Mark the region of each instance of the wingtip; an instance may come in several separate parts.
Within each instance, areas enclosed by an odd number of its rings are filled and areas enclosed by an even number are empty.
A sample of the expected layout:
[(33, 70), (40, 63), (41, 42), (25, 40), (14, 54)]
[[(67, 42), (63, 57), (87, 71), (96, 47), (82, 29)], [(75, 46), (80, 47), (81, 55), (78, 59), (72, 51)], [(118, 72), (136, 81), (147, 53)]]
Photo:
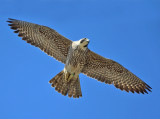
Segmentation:
[(149, 85), (145, 83), (146, 86), (150, 89), (152, 89)]
[(16, 19), (8, 18), (10, 20), (14, 20)]
[(9, 19), (5, 22), (14, 23), (12, 22), (16, 19), (8, 18)]
[(12, 24), (8, 24), (8, 26), (12, 26)]
[(5, 21), (11, 23), (14, 21)]

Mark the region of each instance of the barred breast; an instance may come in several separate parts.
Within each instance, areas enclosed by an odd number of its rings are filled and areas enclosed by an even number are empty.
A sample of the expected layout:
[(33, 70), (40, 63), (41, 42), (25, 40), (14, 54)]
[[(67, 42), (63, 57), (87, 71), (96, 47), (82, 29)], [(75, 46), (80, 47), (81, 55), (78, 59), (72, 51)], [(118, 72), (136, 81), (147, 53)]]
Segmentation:
[(78, 47), (74, 49), (71, 47), (69, 50), (69, 51), (66, 62), (65, 68), (66, 68), (68, 72), (77, 74), (81, 73), (82, 70), (86, 62), (86, 55), (88, 51), (88, 49), (85, 50), (81, 49)]

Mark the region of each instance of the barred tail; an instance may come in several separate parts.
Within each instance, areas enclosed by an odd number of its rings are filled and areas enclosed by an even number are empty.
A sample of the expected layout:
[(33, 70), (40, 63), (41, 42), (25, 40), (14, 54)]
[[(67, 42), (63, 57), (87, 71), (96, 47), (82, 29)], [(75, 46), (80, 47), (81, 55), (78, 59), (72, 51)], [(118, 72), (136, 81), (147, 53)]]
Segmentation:
[(61, 71), (61, 72), (57, 74), (54, 78), (53, 78), (48, 82), (52, 84), (53, 85), (51, 86), (56, 88), (54, 89), (63, 95), (66, 96), (68, 94), (69, 97), (77, 98), (82, 97), (82, 95), (81, 90), (79, 77), (76, 79), (72, 78), (72, 80), (71, 78), (69, 82), (66, 81), (64, 75), (64, 71)]

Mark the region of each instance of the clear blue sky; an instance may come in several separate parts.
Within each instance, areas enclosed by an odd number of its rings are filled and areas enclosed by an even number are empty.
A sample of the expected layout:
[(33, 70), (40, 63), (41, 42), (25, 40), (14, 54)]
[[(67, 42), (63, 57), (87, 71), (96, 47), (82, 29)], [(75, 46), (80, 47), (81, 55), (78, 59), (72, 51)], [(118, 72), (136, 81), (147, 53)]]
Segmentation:
[[(76, 0), (25, 0), (0, 0), (0, 27), (1, 25), (0, 63), (0, 119), (90, 119), (152, 119), (160, 119), (160, 37), (160, 0)], [(7, 25), (6, 18), (12, 18), (31, 22), (51, 27), (58, 31), (59, 33), (72, 40), (78, 40), (81, 38), (86, 37), (90, 39), (89, 48), (97, 53), (120, 63), (143, 80), (153, 88), (153, 92), (145, 95), (128, 93), (115, 88), (113, 85), (108, 85), (101, 83), (82, 74), (80, 75), (83, 97), (79, 99), (68, 98), (56, 92), (50, 85), (48, 81), (63, 69), (64, 65), (36, 48), (22, 41)]]

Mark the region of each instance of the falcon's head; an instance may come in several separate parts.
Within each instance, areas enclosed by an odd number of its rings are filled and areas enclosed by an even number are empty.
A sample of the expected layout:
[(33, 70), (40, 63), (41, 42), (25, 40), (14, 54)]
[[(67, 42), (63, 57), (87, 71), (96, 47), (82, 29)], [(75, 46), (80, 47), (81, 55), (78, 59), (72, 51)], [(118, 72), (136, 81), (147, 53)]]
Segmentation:
[(89, 39), (85, 38), (83, 38), (77, 41), (74, 41), (72, 44), (72, 48), (74, 49), (79, 48), (85, 50), (88, 48), (89, 47), (87, 47), (89, 43)]
[(79, 45), (83, 48), (87, 48), (87, 47), (89, 43), (89, 39), (85, 38), (83, 38), (79, 40)]

